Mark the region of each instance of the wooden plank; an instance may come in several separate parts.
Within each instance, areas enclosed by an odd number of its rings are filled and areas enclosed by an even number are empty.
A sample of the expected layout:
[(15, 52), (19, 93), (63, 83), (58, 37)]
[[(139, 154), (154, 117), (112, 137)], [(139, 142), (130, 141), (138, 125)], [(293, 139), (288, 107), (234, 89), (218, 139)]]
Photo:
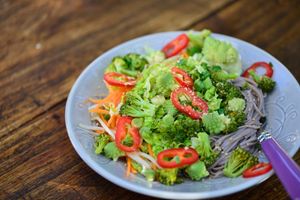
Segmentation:
[[(212, 17), (200, 23), (195, 25), (194, 29), (199, 30), (204, 28), (208, 28), (216, 32), (236, 37), (249, 42), (269, 52), (278, 59), (291, 71), (298, 81), (300, 80), (300, 72), (298, 69), (300, 65), (300, 60), (296, 59), (300, 50), (300, 36), (299, 32), (300, 28), (300, 23), (299, 19), (300, 15), (300, 6), (299, 1), (270, 1), (266, 2), (258, 0), (250, 3), (245, 1), (238, 2)], [(242, 19), (238, 12), (239, 11), (244, 16)]]
[(63, 105), (46, 114), (48, 116), (42, 116), (30, 125), (22, 129), (17, 130), (15, 135), (21, 135), (22, 137), (14, 140), (14, 145), (10, 148), (4, 151), (1, 151), (0, 174), (0, 197), (6, 194), (8, 199), (20, 197), (32, 189), (56, 177), (80, 161), (68, 139), (66, 132), (63, 118), (64, 110), (64, 105)]
[(27, 1), (29, 2), (14, 14), (8, 9), (6, 14), (7, 20), (1, 21), (0, 25), (4, 33), (0, 43), (5, 49), (0, 62), (0, 122), (1, 126), (0, 137), (6, 137), (8, 133), (65, 99), (75, 79), (86, 65), (105, 50), (119, 43), (143, 34), (160, 31), (173, 30), (183, 28), (230, 2), (230, 0), (216, 1), (193, 1), (183, 4), (178, 0), (174, 1), (166, 1), (162, 4), (158, 0), (148, 1), (104, 1), (71, 1)]
[[(23, 96), (13, 96), (13, 92), (5, 91), (2, 96), (9, 99), (0, 103), (1, 107), (5, 106), (5, 110), (12, 106), (17, 105), (15, 112), (19, 116), (14, 118), (10, 112), (5, 112), (0, 121), (2, 129), (5, 123), (9, 124), (2, 133), (8, 133), (8, 128), (12, 127), (11, 132), (2, 136), (0, 150), (0, 199), (14, 199), (18, 198), (33, 199), (42, 199), (46, 198), (59, 199), (152, 199), (118, 187), (107, 181), (93, 171), (79, 159), (68, 140), (64, 124), (64, 101), (67, 93), (76, 77), (88, 62), (106, 49), (118, 43), (135, 36), (156, 30), (168, 30), (181, 28), (182, 22), (173, 22), (165, 29), (164, 22), (159, 22), (160, 16), (170, 19), (175, 16), (172, 12), (181, 13), (177, 11), (166, 11), (166, 7), (159, 11), (170, 13), (156, 16), (153, 22), (147, 25), (137, 22), (138, 27), (131, 32), (126, 32), (121, 38), (116, 31), (120, 31), (125, 28), (115, 28), (110, 32), (101, 33), (102, 28), (95, 30), (88, 25), (87, 20), (96, 25), (100, 20), (91, 16), (85, 19), (83, 13), (87, 14), (90, 8), (95, 12), (100, 8), (93, 8), (98, 4), (94, 2), (87, 8), (80, 6), (76, 9), (72, 7), (67, 15), (55, 21), (63, 21), (62, 25), (53, 25), (54, 33), (46, 37), (45, 41), (52, 41), (50, 46), (43, 46), (36, 54), (28, 47), (31, 43), (27, 42), (22, 46), (26, 51), (24, 57), (8, 66), (17, 68), (11, 71), (7, 66), (0, 65), (0, 77), (3, 72), (12, 75), (14, 71), (21, 71), (11, 78), (5, 76), (0, 79), (0, 90), (2, 94), (4, 86), (18, 87), (12, 91), (22, 92), (16, 83), (11, 83), (17, 80), (23, 80)], [(300, 46), (299, 31), (299, 7), (292, 1), (288, 2), (240, 1), (229, 6), (215, 15), (208, 17), (193, 28), (198, 29), (208, 27), (215, 31), (235, 36), (253, 43), (267, 50), (277, 57), (293, 71), (297, 71), (299, 60), (295, 59)], [(223, 199), (287, 199), (287, 195), (274, 175), (271, 179), (260, 185), (237, 194), (229, 196)], [(77, 33), (75, 20), (83, 17), (82, 22), (78, 22), (81, 27), (91, 29), (86, 33)], [(63, 39), (64, 34), (73, 32), (80, 34), (74, 38), (65, 38), (66, 43)], [(118, 0), (119, 9), (131, 8)], [(267, 27), (266, 33), (257, 34), (256, 30), (263, 30)], [(184, 21), (183, 25), (189, 24), (188, 17), (183, 17)], [(243, 13), (247, 18), (241, 21), (239, 13)], [(21, 118), (21, 122), (11, 125), (12, 121)], [(300, 152), (294, 157), (300, 164)], [(146, 13), (140, 20), (150, 19)], [(137, 3), (139, 8), (150, 4)], [(33, 84), (39, 84), (41, 88), (35, 88)], [(32, 42), (32, 48), (39, 40)], [(80, 10), (75, 14), (70, 14), (75, 10)], [(62, 44), (56, 41), (57, 37), (61, 40)], [(134, 27), (134, 22), (127, 27)], [(8, 16), (8, 20), (12, 20), (12, 16)], [(112, 37), (112, 41), (106, 41), (107, 39)], [(300, 80), (300, 76), (296, 74), (297, 79)], [(17, 13), (25, 12), (20, 9)], [(126, 20), (135, 20), (130, 17)], [(49, 7), (42, 12), (47, 12)], [(56, 69), (61, 74), (55, 73)], [(39, 52), (46, 48), (45, 52)], [(151, 11), (153, 15), (157, 12)], [(32, 12), (36, 10), (28, 9)], [(265, 17), (265, 13), (270, 13)], [(25, 66), (24, 71), (21, 66)], [(30, 120), (35, 116), (35, 120)], [(69, 27), (72, 31), (68, 32)], [(32, 79), (29, 75), (33, 75)]]

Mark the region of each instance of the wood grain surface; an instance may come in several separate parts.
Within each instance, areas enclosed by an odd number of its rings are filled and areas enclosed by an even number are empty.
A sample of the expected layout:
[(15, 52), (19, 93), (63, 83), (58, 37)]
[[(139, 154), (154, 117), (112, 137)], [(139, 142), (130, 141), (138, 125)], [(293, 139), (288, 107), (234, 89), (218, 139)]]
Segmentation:
[[(52, 0), (18, 0), (14, 1), (0, 0), (0, 166), (0, 199), (152, 199), (152, 198), (128, 191), (113, 184), (103, 178), (90, 169), (79, 157), (74, 150), (68, 138), (64, 122), (64, 111), (65, 103), (69, 90), (80, 73), (91, 61), (104, 52), (116, 45), (136, 37), (147, 34), (164, 31), (195, 29), (200, 30), (204, 28), (208, 28), (215, 32), (226, 34), (245, 40), (269, 52), (285, 64), (294, 75), (300, 81), (300, 61), (299, 57), (300, 47), (300, 1), (244, 0), (237, 1), (227, 0), (192, 0), (188, 1), (172, 0), (163, 1), (155, 0)], [(223, 199), (289, 199), (277, 177), (273, 176), (260, 185), (230, 196)], [(293, 157), (300, 164), (300, 151)]]

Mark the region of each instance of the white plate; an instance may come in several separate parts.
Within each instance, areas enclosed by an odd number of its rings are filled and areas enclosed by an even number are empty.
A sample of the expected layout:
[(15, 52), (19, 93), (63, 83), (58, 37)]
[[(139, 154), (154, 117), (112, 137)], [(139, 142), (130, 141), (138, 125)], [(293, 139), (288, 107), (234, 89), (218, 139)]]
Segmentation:
[[(130, 52), (144, 53), (144, 47), (148, 46), (155, 49), (161, 49), (168, 42), (183, 32), (164, 32), (141, 37), (135, 39), (124, 43), (106, 52), (93, 61), (81, 74), (73, 86), (67, 100), (65, 116), (66, 120), (66, 125), (69, 137), (75, 149), (82, 159), (96, 172), (108, 180), (126, 189), (143, 194), (157, 197), (173, 199), (198, 199), (218, 197), (234, 193), (245, 189), (262, 182), (271, 176), (273, 172), (255, 178), (245, 179), (241, 177), (232, 179), (224, 177), (196, 182), (187, 180), (184, 183), (171, 186), (166, 186), (157, 182), (149, 183), (141, 175), (135, 175), (125, 176), (125, 167), (124, 163), (111, 161), (103, 156), (95, 155), (93, 145), (94, 139), (78, 128), (78, 123), (90, 124), (90, 120), (87, 107), (84, 101), (90, 97), (97, 96), (104, 96), (107, 92), (103, 82), (103, 72), (114, 56), (123, 55)], [(283, 64), (266, 52), (246, 42), (234, 38), (219, 34), (212, 34), (216, 38), (230, 42), (236, 47), (242, 58), (242, 64), (246, 67), (257, 61), (261, 61), (272, 62), (274, 66), (274, 78), (277, 83), (276, 89), (267, 99), (266, 104), (266, 108), (268, 120), (268, 125), (271, 129), (273, 135), (279, 143), (291, 156), (295, 154), (299, 148), (300, 144), (300, 118), (299, 114), (300, 108), (300, 89), (299, 85), (293, 76), (286, 68)], [(262, 154), (260, 159), (265, 160)]]

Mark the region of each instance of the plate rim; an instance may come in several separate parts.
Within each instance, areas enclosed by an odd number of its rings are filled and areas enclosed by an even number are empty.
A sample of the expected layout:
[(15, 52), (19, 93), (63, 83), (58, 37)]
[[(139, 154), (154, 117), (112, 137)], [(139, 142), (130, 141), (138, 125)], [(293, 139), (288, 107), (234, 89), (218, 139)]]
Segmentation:
[[(65, 108), (65, 122), (68, 135), (72, 145), (75, 150), (82, 160), (91, 168), (100, 175), (109, 181), (125, 189), (145, 195), (169, 199), (197, 199), (212, 198), (224, 196), (239, 192), (259, 184), (266, 180), (274, 174), (273, 170), (265, 175), (254, 178), (246, 182), (241, 183), (240, 185), (228, 188), (222, 189), (217, 192), (212, 191), (204, 192), (185, 192), (163, 191), (159, 191), (144, 187), (135, 185), (129, 181), (121, 177), (114, 176), (110, 173), (100, 169), (102, 168), (89, 156), (87, 156), (83, 147), (80, 142), (76, 139), (75, 134), (73, 134), (71, 119), (71, 108), (72, 102), (76, 93), (75, 93), (79, 85), (78, 83), (84, 78), (87, 72), (101, 57), (105, 56), (111, 52), (136, 40), (141, 39), (145, 39), (148, 37), (157, 36), (167, 34), (179, 34), (187, 31), (168, 31), (166, 32), (161, 32), (140, 36), (124, 42), (117, 45), (107, 50), (101, 54), (95, 59), (81, 72), (79, 76), (74, 83), (68, 95), (68, 96)], [(261, 53), (266, 54), (281, 64), (286, 71), (293, 79), (292, 81), (299, 84), (291, 72), (277, 59), (268, 52), (248, 42), (234, 37), (221, 34), (217, 33), (213, 33), (212, 36), (219, 36), (225, 38), (229, 38), (237, 41), (251, 46), (258, 50)], [(299, 145), (290, 151), (293, 156), (298, 151)], [(298, 87), (298, 88), (300, 92), (300, 87)]]

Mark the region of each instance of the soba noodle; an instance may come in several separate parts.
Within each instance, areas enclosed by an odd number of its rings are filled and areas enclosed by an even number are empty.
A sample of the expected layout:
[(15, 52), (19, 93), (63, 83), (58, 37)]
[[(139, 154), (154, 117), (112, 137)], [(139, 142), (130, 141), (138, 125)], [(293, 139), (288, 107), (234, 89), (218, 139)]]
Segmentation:
[(248, 83), (248, 89), (242, 91), (246, 101), (246, 106), (245, 110), (246, 114), (246, 120), (244, 125), (240, 127), (237, 131), (231, 133), (223, 136), (215, 136), (211, 137), (211, 139), (214, 150), (220, 151), (220, 155), (214, 164), (209, 167), (209, 171), (212, 177), (216, 177), (222, 175), (224, 166), (228, 158), (233, 150), (239, 146), (250, 152), (254, 154), (258, 152), (258, 150), (256, 146), (257, 142), (257, 131), (262, 125), (260, 121), (261, 117), (265, 117), (264, 102), (264, 96), (261, 90), (253, 80), (246, 78), (241, 77), (233, 81), (234, 85), (241, 88), (245, 83)]

